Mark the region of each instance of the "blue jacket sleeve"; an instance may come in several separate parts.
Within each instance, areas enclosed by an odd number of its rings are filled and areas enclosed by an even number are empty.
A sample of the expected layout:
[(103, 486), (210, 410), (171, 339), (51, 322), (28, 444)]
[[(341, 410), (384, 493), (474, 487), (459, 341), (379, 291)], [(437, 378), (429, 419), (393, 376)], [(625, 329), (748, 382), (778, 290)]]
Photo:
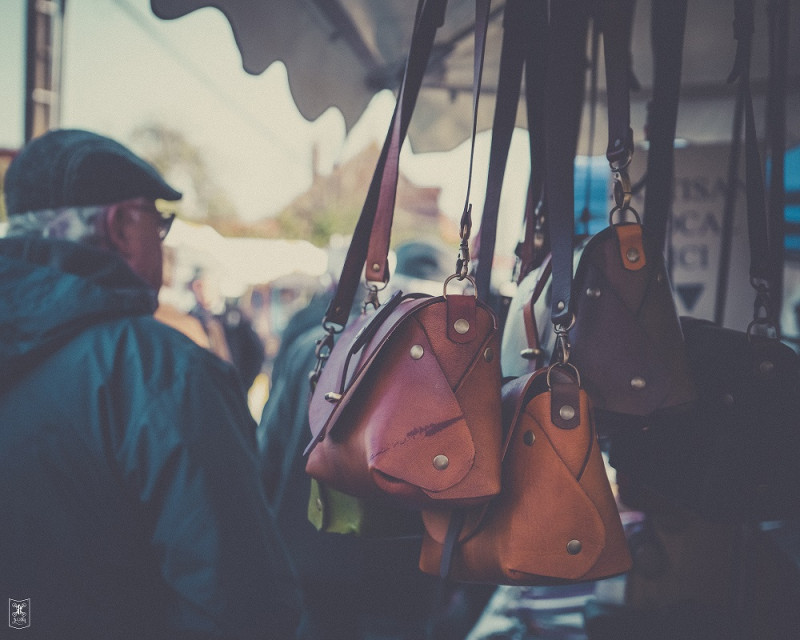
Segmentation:
[(164, 370), (149, 378), (159, 387), (146, 389), (131, 407), (131, 422), (116, 453), (126, 485), (137, 496), (152, 536), (152, 547), (169, 595), (166, 618), (176, 634), (196, 634), (201, 637), (249, 639), (254, 638), (293, 638), (300, 617), (301, 605), (295, 574), (268, 507), (260, 480), (254, 442), (255, 424), (247, 408), (246, 398), (233, 368), (200, 349), (192, 349), (186, 361), (162, 362), (154, 366)]

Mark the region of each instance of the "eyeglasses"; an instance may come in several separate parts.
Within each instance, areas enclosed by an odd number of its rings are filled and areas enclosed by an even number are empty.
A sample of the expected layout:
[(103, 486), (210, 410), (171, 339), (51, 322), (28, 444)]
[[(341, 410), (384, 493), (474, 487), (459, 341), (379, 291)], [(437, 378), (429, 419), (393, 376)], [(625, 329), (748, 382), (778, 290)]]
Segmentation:
[(158, 234), (160, 241), (164, 241), (171, 228), (171, 227), (176, 216), (176, 213), (163, 214), (156, 211), (158, 218), (157, 222), (158, 228)]
[(137, 211), (144, 212), (156, 216), (157, 233), (160, 241), (164, 241), (172, 226), (177, 213), (161, 213), (154, 205), (154, 203), (143, 198), (138, 198), (120, 203)]

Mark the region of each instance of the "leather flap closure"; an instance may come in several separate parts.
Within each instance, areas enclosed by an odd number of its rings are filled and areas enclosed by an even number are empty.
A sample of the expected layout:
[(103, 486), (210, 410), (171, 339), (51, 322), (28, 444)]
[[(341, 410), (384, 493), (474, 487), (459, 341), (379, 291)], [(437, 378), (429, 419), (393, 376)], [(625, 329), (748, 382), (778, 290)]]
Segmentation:
[(550, 379), (551, 393), (551, 422), (560, 429), (574, 429), (581, 423), (581, 411), (579, 395), (580, 389), (577, 380), (568, 374), (568, 365), (556, 365), (550, 367), (548, 375)]
[[(463, 412), (441, 368), (424, 330), (415, 319), (408, 319), (403, 328), (383, 350), (381, 360), (392, 365), (377, 373), (374, 388), (367, 399), (370, 405), (366, 414), (384, 427), (368, 430), (371, 440), (367, 442), (368, 462), (370, 469), (399, 480), (409, 482), (429, 492), (443, 491), (462, 481), (472, 467), (475, 456), (475, 446)], [(380, 387), (382, 383), (386, 384), (386, 392), (381, 394)]]
[(647, 264), (643, 241), (642, 225), (638, 224), (627, 223), (623, 224), (614, 225), (618, 240), (621, 260), (625, 269), (635, 271), (644, 268)]
[(308, 454), (318, 440), (324, 437), (329, 427), (344, 409), (380, 350), (380, 345), (389, 338), (404, 318), (419, 308), (439, 299), (428, 296), (393, 296), (391, 300), (372, 315), (365, 313), (350, 321), (337, 339), (318, 381), (309, 405), (309, 420), (312, 438), (303, 455)]
[[(585, 458), (592, 444), (592, 430), (586, 425), (577, 430), (564, 431), (549, 423), (551, 393), (543, 393), (534, 397), (528, 404), (514, 430), (514, 437), (504, 462), (504, 493), (496, 508), (508, 510), (510, 522), (505, 520), (511, 531), (517, 531), (531, 541), (530, 545), (514, 545), (520, 552), (509, 559), (508, 570), (543, 576), (557, 576), (567, 579), (579, 579), (594, 566), (606, 544), (606, 528), (597, 506), (577, 476), (583, 465), (575, 463)], [(565, 440), (557, 449), (553, 437)], [(565, 447), (567, 440), (573, 440), (573, 446)], [(573, 455), (565, 456), (567, 449)]]
[(451, 294), (446, 296), (447, 314), (447, 335), (450, 340), (457, 343), (468, 343), (478, 337), (476, 318), (477, 298), (473, 295), (457, 295)]

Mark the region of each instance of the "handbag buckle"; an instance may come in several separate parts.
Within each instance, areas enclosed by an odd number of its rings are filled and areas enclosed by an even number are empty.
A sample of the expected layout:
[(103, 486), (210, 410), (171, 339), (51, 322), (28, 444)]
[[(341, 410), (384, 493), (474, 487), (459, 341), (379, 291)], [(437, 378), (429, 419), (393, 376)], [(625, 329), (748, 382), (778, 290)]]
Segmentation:
[(334, 342), (335, 328), (329, 325), (325, 325), (326, 335), (316, 341), (315, 353), (317, 360), (314, 368), (309, 374), (309, 384), (313, 394), (322, 371), (324, 364), (330, 355)]

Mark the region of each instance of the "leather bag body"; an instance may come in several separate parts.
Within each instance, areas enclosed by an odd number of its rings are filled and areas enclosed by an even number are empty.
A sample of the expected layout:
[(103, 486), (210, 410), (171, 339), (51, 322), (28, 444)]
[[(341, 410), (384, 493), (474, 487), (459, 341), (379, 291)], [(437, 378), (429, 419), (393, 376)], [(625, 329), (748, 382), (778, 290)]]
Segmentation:
[(680, 411), (658, 413), (648, 418), (645, 429), (612, 440), (612, 465), (635, 481), (713, 518), (740, 521), (776, 520), (800, 515), (800, 359), (792, 349), (776, 339), (750, 336), (745, 332), (719, 326), (708, 320), (681, 317), (693, 377), (699, 392), (699, 401)]
[(339, 337), (317, 383), (309, 408), (312, 439), (307, 449), (307, 474), (331, 487), (360, 498), (385, 498), (411, 508), (435, 505), (467, 505), (485, 501), (500, 491), (500, 451), (502, 444), (499, 345), (496, 315), (473, 295), (430, 296), (396, 294), (374, 313), (365, 314), (350, 322)]
[(688, 366), (682, 332), (662, 254), (658, 247), (649, 242), (639, 223), (621, 223), (611, 225), (593, 237), (586, 245), (577, 267), (573, 288), (575, 322), (571, 332), (571, 361), (578, 367), (594, 407), (600, 410), (631, 415), (647, 415), (655, 410), (689, 403), (697, 397)]
[(620, 574), (630, 569), (631, 559), (619, 514), (604, 465), (592, 419), (588, 396), (562, 367), (554, 367), (552, 385), (548, 388), (549, 369), (543, 369), (508, 382), (503, 386), (503, 411), (509, 430), (505, 444), (503, 463), (503, 492), (486, 506), (463, 513), (464, 523), (456, 539), (451, 526), (454, 511), (423, 511), (424, 532), (419, 567), (426, 573), (446, 575), (457, 581), (518, 585), (544, 585), (593, 580)]

